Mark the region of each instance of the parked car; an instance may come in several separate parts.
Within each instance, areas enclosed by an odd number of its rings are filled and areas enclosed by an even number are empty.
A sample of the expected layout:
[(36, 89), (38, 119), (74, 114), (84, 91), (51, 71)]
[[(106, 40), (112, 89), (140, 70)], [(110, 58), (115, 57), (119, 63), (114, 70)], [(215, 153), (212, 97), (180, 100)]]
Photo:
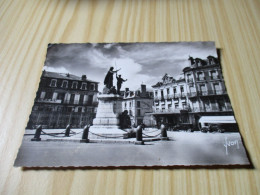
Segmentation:
[(203, 132), (218, 132), (222, 133), (225, 132), (238, 131), (238, 126), (234, 117), (235, 116), (202, 116), (199, 120), (199, 127), (202, 133)]
[(193, 125), (189, 123), (182, 123), (175, 125), (172, 129), (173, 131), (177, 131), (182, 130), (189, 131), (193, 132)]

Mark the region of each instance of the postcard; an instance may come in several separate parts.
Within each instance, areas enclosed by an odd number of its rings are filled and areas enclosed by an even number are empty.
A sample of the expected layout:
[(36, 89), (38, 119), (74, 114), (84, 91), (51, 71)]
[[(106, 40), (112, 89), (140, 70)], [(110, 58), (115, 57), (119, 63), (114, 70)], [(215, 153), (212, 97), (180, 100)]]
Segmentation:
[(204, 167), (221, 166), (247, 166), (251, 164), (242, 140), (227, 91), (222, 72), (220, 54), (216, 48), (214, 42), (165, 42), (153, 43), (101, 43), (49, 44), (39, 85), (24, 136), (14, 166), (32, 167), (149, 167), (200, 166)]

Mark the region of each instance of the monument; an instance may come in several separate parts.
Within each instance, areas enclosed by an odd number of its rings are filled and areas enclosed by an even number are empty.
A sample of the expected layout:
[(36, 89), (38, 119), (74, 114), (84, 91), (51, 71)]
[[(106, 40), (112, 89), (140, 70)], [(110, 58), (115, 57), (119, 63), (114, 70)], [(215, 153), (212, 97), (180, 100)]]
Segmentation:
[(97, 110), (96, 117), (93, 121), (93, 126), (90, 127), (90, 132), (92, 132), (91, 138), (127, 138), (127, 131), (120, 129), (120, 116), (122, 112), (122, 101), (123, 97), (122, 96), (118, 94), (118, 92), (113, 85), (113, 77), (114, 73), (117, 73), (120, 69), (115, 71), (114, 72), (113, 67), (111, 67), (108, 72), (104, 80), (104, 84), (105, 86), (103, 90), (103, 93), (98, 95), (98, 100), (99, 102)]

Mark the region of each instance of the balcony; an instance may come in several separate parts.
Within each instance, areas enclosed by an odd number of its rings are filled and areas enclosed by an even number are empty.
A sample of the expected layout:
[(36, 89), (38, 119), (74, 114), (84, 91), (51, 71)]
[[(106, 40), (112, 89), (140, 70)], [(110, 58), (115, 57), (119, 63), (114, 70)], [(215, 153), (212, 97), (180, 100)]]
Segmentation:
[(204, 96), (219, 95), (223, 95), (227, 94), (226, 90), (207, 90), (209, 91), (205, 91), (191, 92), (187, 93), (187, 96), (190, 98), (198, 96)]
[(168, 114), (173, 113), (180, 113), (180, 110), (182, 110), (178, 108), (172, 109), (174, 108), (170, 108), (166, 109), (153, 109), (154, 113), (156, 113), (160, 114), (158, 113), (165, 114), (170, 113)]
[(187, 95), (189, 98), (194, 97), (198, 96), (197, 95), (197, 92), (191, 92), (187, 93)]
[(193, 79), (192, 78), (188, 78), (187, 81), (189, 83), (194, 83)]
[(226, 90), (210, 90), (206, 91), (198, 91), (198, 95), (202, 96), (215, 95), (220, 95), (227, 94)]
[(178, 95), (180, 96), (178, 97), (182, 98), (186, 98), (187, 94), (186, 93), (182, 93)]
[(168, 96), (161, 97), (163, 96), (155, 96), (154, 99), (154, 101), (162, 101), (160, 100), (164, 101), (167, 97)]
[(231, 106), (226, 106), (220, 107), (216, 106), (213, 106), (209, 107), (194, 107), (190, 110), (193, 112), (222, 112), (233, 111)]
[(207, 79), (204, 77), (197, 77), (197, 81), (205, 81)]
[(220, 76), (218, 75), (214, 75), (216, 76), (211, 76), (210, 79), (212, 80), (216, 80), (220, 79)]
[(44, 103), (62, 103), (62, 100), (56, 99), (38, 99), (37, 102)]
[(165, 95), (164, 98), (168, 100), (170, 100), (174, 98), (174, 94), (167, 94), (169, 95)]

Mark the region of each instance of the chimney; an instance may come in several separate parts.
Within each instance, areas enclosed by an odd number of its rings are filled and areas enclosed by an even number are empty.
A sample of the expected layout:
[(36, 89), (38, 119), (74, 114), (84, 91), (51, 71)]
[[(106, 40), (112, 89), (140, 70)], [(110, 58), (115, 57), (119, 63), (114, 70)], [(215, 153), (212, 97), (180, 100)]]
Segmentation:
[(84, 82), (87, 78), (86, 75), (82, 75), (82, 78), (81, 78)]
[(141, 85), (141, 91), (142, 95), (146, 95), (146, 85), (142, 84)]

